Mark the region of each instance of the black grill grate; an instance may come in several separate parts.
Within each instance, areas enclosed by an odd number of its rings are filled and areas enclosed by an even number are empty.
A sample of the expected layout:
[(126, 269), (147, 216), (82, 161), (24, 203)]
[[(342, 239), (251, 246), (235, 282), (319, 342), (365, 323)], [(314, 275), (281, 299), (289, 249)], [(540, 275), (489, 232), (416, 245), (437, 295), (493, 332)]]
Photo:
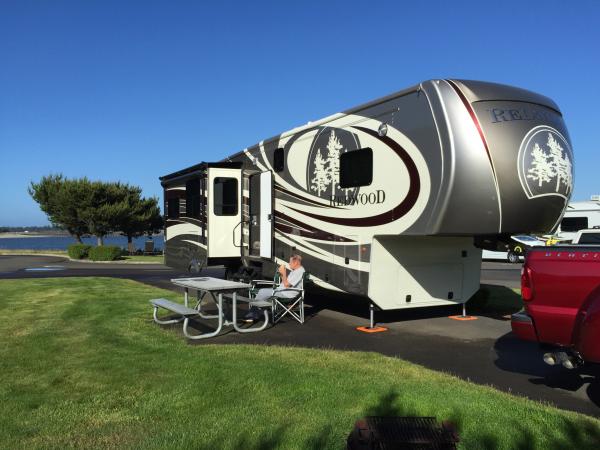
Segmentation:
[(358, 421), (348, 439), (347, 446), (348, 450), (360, 450), (425, 449), (456, 449), (456, 444), (459, 440), (455, 431), (448, 425), (439, 426), (434, 417), (376, 417), (370, 416)]

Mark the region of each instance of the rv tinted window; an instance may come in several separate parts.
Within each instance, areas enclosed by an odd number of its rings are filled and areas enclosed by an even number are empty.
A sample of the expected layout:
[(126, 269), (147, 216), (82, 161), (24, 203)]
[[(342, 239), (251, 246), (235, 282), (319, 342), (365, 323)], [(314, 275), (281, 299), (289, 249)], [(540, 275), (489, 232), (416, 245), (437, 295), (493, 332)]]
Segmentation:
[(213, 187), (214, 191), (213, 195), (214, 205), (214, 214), (220, 216), (233, 216), (238, 214), (238, 181), (234, 178), (215, 177)]
[(284, 149), (282, 148), (277, 148), (274, 153), (274, 162), (273, 166), (275, 172), (280, 172), (284, 170), (285, 163), (284, 162)]
[(190, 180), (186, 184), (186, 216), (193, 218), (200, 218), (200, 178), (195, 178)]
[(369, 148), (365, 148), (343, 153), (340, 157), (339, 179), (341, 188), (349, 188), (370, 185), (373, 177), (373, 151)]
[(178, 218), (179, 218), (179, 199), (177, 198), (172, 198), (167, 201), (167, 217), (171, 219)]
[(564, 217), (562, 220), (560, 225), (561, 231), (568, 232), (574, 232), (578, 231), (582, 229), (588, 229), (588, 217)]

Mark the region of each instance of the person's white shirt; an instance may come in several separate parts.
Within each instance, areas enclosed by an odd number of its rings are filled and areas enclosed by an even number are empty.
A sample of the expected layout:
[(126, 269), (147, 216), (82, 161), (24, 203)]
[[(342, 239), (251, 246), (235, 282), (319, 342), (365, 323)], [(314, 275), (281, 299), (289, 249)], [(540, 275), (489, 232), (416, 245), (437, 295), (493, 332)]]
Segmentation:
[[(301, 266), (296, 269), (290, 272), (287, 277), (287, 281), (290, 286), (286, 288), (282, 283), (274, 290), (277, 295), (282, 296), (288, 298), (292, 298), (298, 295), (298, 291), (284, 291), (283, 290), (290, 288), (300, 289), (304, 286), (302, 284), (305, 271), (304, 267)], [(281, 292), (277, 293), (277, 291), (283, 291)]]
[(257, 300), (266, 300), (275, 294), (281, 297), (292, 298), (298, 295), (298, 291), (284, 291), (289, 288), (299, 289), (303, 288), (303, 279), (305, 271), (304, 267), (301, 266), (289, 272), (287, 276), (288, 287), (284, 287), (283, 280), (275, 289), (269, 288), (263, 288), (258, 291), (255, 298)]

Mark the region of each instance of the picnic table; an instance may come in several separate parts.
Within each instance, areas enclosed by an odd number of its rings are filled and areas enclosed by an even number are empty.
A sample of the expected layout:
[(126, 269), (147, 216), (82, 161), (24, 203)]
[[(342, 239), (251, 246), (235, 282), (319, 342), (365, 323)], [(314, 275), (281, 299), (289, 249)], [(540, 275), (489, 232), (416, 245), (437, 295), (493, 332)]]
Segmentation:
[[(265, 323), (260, 327), (242, 328), (237, 325), (237, 290), (250, 288), (251, 284), (209, 277), (194, 277), (190, 278), (180, 278), (170, 279), (173, 284), (184, 288), (184, 306), (164, 299), (155, 299), (151, 301), (155, 308), (154, 320), (161, 324), (172, 323), (180, 320), (160, 321), (156, 316), (157, 306), (182, 315), (184, 322), (184, 334), (191, 339), (204, 339), (216, 336), (221, 332), (223, 326), (233, 326), (237, 332), (246, 333), (264, 330), (269, 323), (265, 312)], [(190, 335), (187, 330), (189, 318), (197, 315), (204, 319), (217, 319), (217, 327), (214, 332), (204, 333), (197, 335)], [(212, 299), (217, 307), (217, 314), (209, 314), (202, 310), (202, 303), (208, 297)], [(228, 321), (225, 315), (224, 298), (231, 299), (232, 305), (232, 322)], [(197, 302), (194, 309), (189, 307), (189, 290), (197, 290)], [(224, 294), (231, 294), (231, 296), (224, 297)]]

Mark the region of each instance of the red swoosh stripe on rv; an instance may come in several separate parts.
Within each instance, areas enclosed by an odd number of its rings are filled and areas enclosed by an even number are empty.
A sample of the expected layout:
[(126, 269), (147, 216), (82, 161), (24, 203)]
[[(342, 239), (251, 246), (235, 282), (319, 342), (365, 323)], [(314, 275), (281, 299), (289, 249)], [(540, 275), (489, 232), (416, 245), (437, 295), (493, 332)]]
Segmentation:
[(492, 159), (490, 151), (484, 134), (478, 119), (470, 103), (467, 99), (464, 94), (456, 84), (451, 80), (446, 80), (457, 94), (461, 100), (468, 112), (477, 129), (487, 154), (488, 159), (491, 167), (494, 178), (497, 185), (497, 177), (494, 165)]

